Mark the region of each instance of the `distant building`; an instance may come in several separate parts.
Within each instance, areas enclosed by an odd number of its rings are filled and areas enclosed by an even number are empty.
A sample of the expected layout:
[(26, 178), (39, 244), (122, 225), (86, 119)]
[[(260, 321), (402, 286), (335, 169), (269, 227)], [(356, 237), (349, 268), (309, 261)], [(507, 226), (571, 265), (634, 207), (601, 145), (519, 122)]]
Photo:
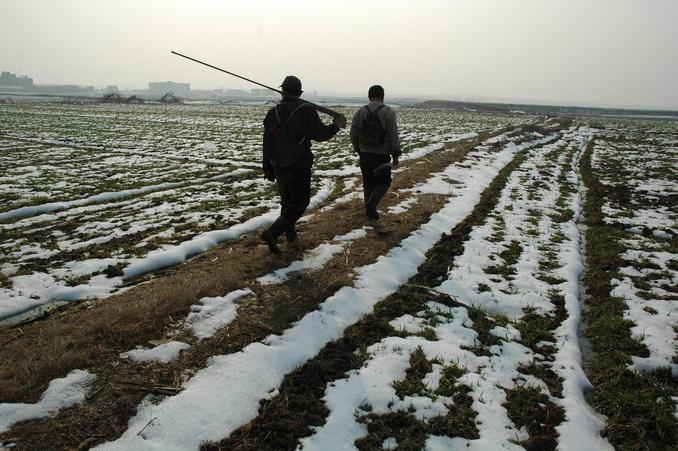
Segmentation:
[(251, 95), (255, 97), (267, 97), (271, 95), (271, 91), (267, 90), (269, 89), (253, 88), (255, 89), (251, 89)]
[(119, 89), (117, 85), (108, 85), (105, 90), (106, 93), (119, 93)]
[(78, 85), (38, 85), (33, 89), (37, 92), (48, 94), (69, 95), (81, 95), (94, 94), (95, 90), (94, 86), (86, 86), (82, 87)]
[(166, 93), (170, 93), (174, 95), (187, 95), (190, 91), (190, 83), (177, 83), (170, 81), (166, 82), (148, 82), (148, 88), (149, 94), (154, 95), (162, 95)]
[(226, 95), (230, 97), (245, 97), (249, 96), (249, 91), (242, 89), (227, 89), (226, 91)]
[(33, 79), (26, 76), (22, 76), (18, 77), (12, 73), (3, 71), (0, 75), (0, 87), (13, 88), (21, 88), (25, 90), (32, 90), (34, 87)]

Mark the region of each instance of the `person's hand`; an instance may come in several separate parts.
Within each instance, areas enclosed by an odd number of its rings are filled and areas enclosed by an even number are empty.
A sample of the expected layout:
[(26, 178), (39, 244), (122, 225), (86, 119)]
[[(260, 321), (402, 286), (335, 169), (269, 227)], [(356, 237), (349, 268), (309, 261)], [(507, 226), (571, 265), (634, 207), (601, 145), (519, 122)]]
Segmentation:
[(347, 120), (345, 116), (344, 115), (340, 115), (333, 118), (333, 125), (334, 125), (341, 129), (345, 128), (347, 124)]
[(399, 157), (393, 157), (392, 166), (393, 167), (395, 168), (396, 167), (399, 165)]

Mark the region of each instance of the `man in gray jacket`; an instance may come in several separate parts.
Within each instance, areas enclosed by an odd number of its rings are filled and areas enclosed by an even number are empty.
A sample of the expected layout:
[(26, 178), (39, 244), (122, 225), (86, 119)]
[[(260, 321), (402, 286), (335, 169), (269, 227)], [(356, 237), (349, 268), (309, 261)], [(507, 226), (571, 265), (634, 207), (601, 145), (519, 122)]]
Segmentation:
[(373, 220), (379, 220), (379, 215), (376, 208), (379, 202), (385, 194), (391, 183), (391, 166), (395, 167), (399, 164), (400, 148), (398, 130), (395, 112), (389, 107), (384, 104), (384, 88), (378, 85), (369, 87), (368, 96), (370, 103), (360, 108), (354, 115), (350, 131), (350, 137), (354, 150), (359, 153), (361, 170), (363, 178), (364, 199), (367, 216)]

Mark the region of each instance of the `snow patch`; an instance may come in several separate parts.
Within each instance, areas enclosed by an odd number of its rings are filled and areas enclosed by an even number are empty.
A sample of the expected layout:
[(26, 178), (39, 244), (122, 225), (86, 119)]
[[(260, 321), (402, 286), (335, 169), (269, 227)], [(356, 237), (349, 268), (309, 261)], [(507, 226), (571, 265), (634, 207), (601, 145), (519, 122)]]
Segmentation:
[(0, 433), (4, 433), (13, 425), (19, 422), (49, 417), (60, 410), (80, 403), (84, 401), (90, 384), (94, 381), (95, 376), (84, 370), (73, 370), (65, 377), (52, 380), (38, 402), (34, 404), (18, 403), (0, 403)]
[(233, 291), (222, 297), (203, 298), (199, 301), (202, 305), (193, 305), (185, 321), (186, 326), (190, 329), (196, 337), (200, 340), (213, 336), (219, 329), (227, 325), (235, 319), (237, 315), (237, 302), (242, 298), (253, 293), (251, 290), (247, 289)]
[(153, 361), (157, 361), (163, 363), (167, 363), (176, 359), (183, 350), (190, 348), (190, 345), (182, 342), (172, 341), (155, 347), (148, 349), (142, 347), (122, 353), (120, 356), (137, 362), (144, 363)]

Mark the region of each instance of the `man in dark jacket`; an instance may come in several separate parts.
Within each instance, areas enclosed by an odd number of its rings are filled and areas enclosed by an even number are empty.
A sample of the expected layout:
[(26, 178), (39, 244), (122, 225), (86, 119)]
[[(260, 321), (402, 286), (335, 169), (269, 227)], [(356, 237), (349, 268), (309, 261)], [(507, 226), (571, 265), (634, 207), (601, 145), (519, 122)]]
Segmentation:
[(395, 112), (389, 107), (384, 104), (384, 88), (375, 84), (368, 89), (369, 104), (360, 108), (354, 115), (350, 131), (350, 137), (354, 150), (359, 153), (361, 170), (363, 178), (364, 199), (367, 216), (373, 220), (379, 220), (379, 215), (376, 208), (379, 202), (385, 194), (391, 183), (391, 166), (397, 167), (401, 153), (398, 130)]
[(311, 151), (311, 141), (328, 141), (342, 128), (346, 127), (346, 120), (344, 116), (335, 117), (331, 125), (326, 125), (322, 122), (317, 111), (311, 106), (299, 99), (302, 93), (301, 81), (296, 76), (287, 76), (282, 83), (283, 98), (281, 102), (269, 110), (264, 120), (263, 153), (263, 170), (266, 178), (271, 181), (276, 181), (281, 200), (281, 214), (276, 220), (261, 236), (268, 246), (270, 251), (276, 254), (280, 253), (277, 243), (277, 237), (284, 232), (289, 244), (297, 239), (295, 223), (304, 213), (310, 202), (311, 169), (314, 157)]

